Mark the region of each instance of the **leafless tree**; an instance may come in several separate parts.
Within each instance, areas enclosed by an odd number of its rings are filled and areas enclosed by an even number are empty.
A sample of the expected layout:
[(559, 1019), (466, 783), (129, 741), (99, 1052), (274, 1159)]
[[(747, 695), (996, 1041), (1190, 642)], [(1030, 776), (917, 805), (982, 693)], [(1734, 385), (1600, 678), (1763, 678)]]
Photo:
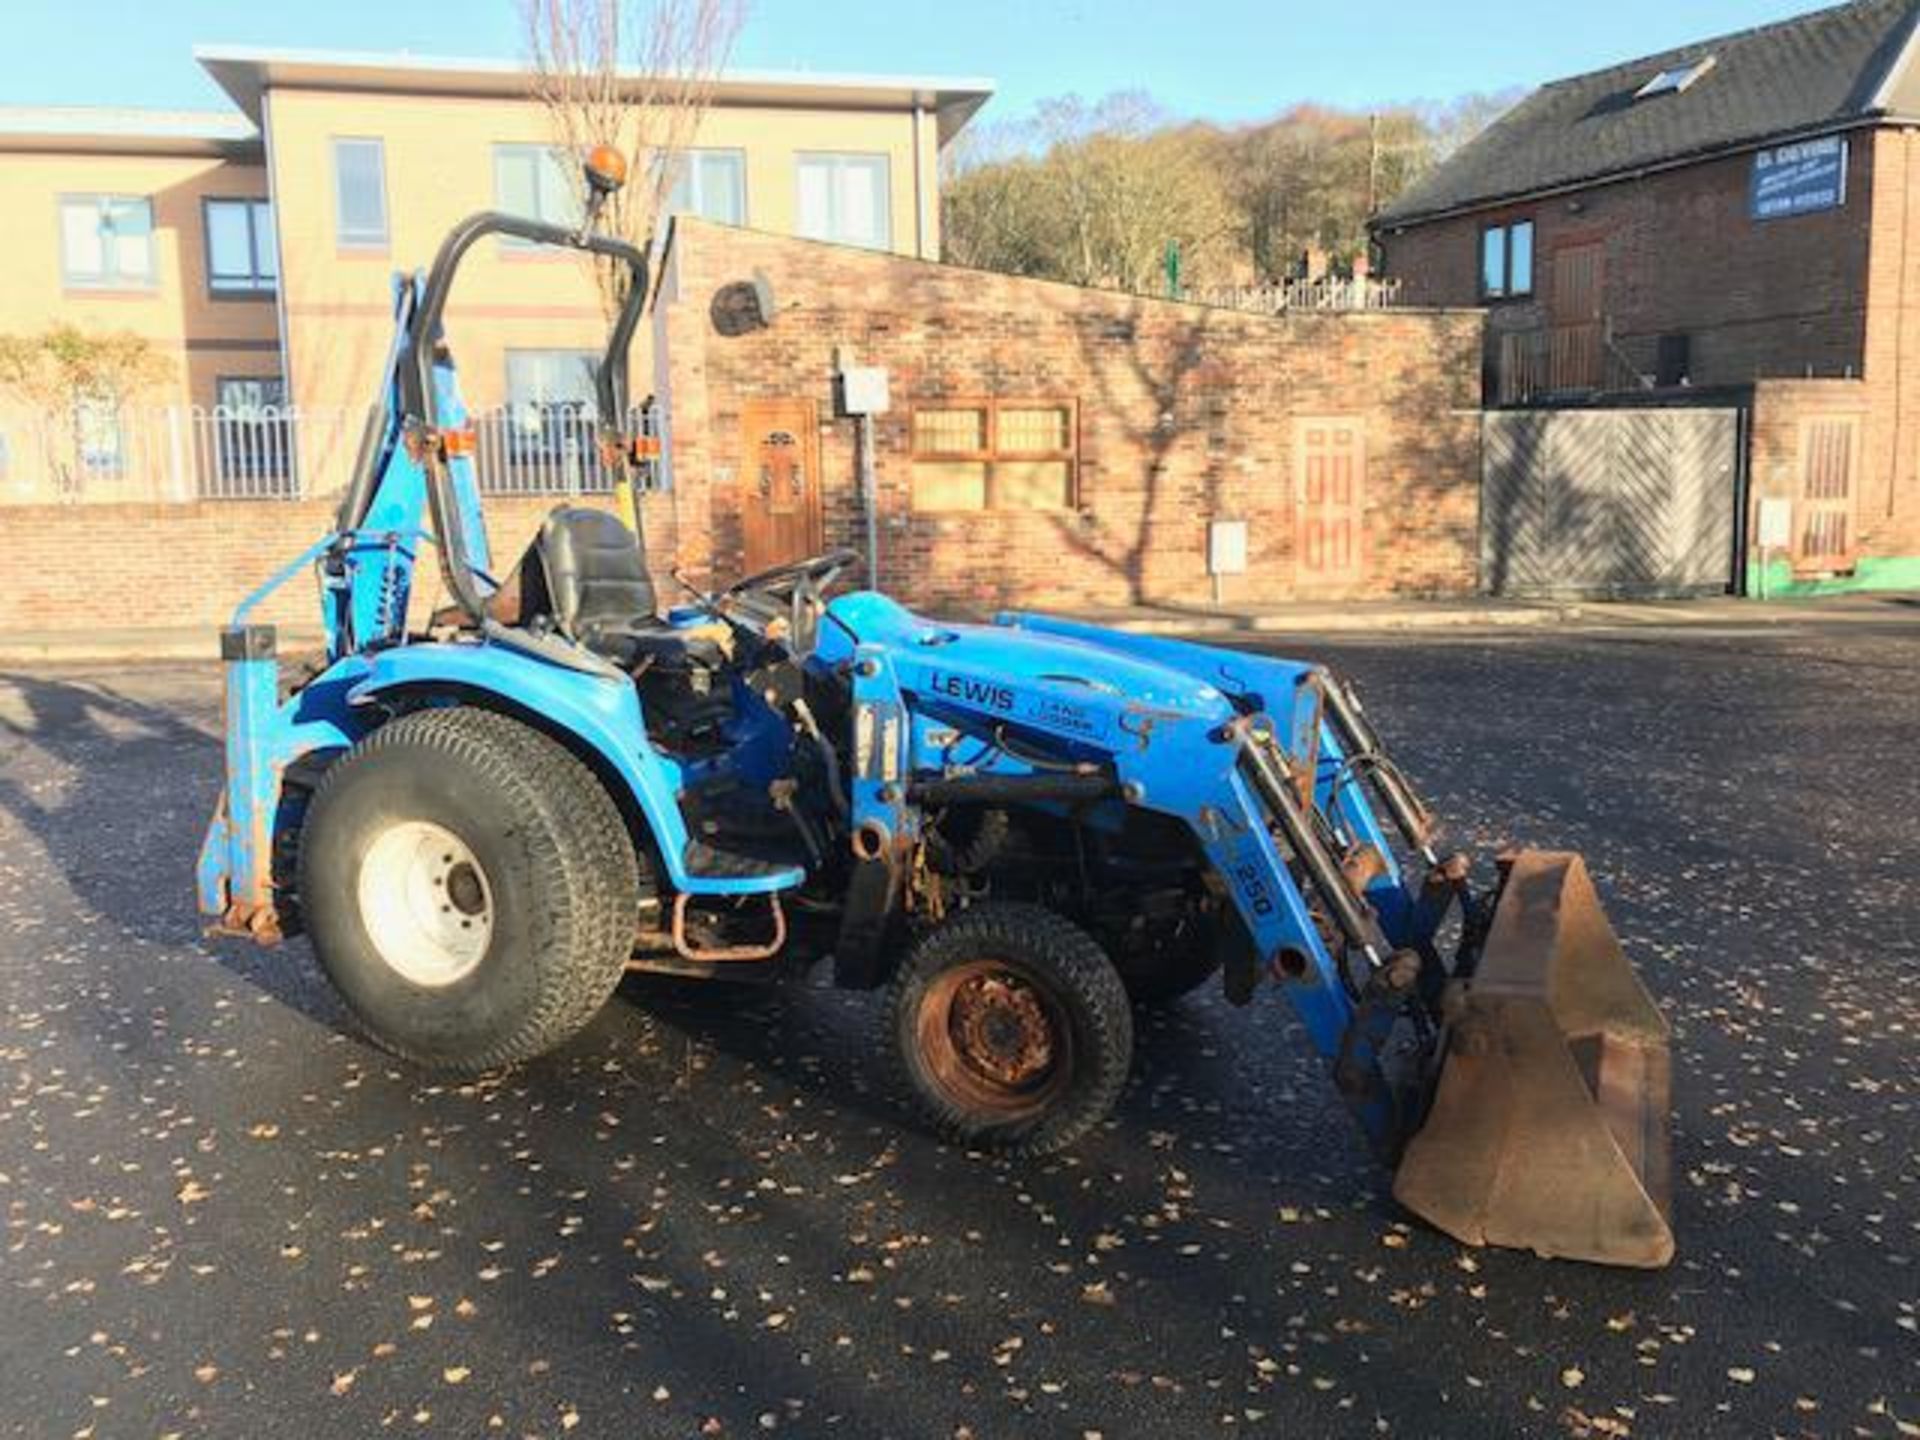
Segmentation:
[(1043, 102), (1030, 128), (992, 136), (986, 151), (962, 159), (943, 186), (945, 253), (959, 263), (1149, 294), (1164, 289), (1169, 248), (1178, 248), (1183, 275), (1207, 277), (1232, 237), (1234, 221), (1212, 152), (1217, 137), (1208, 127), (1170, 124), (1146, 95), (1128, 91), (1090, 105), (1075, 96)]
[[(565, 157), (569, 173), (577, 173), (580, 158), (598, 144), (615, 145), (628, 160), (629, 184), (609, 201), (602, 222), (613, 233), (642, 246), (653, 236), (745, 15), (745, 0), (519, 0), (533, 95), (549, 115), (554, 148)], [(602, 305), (610, 320), (625, 299), (627, 276), (624, 267), (598, 262), (593, 269)]]
[(1153, 293), (1163, 288), (1167, 246), (1178, 245), (1183, 283), (1194, 288), (1285, 280), (1311, 251), (1340, 267), (1366, 253), (1368, 218), (1490, 123), (1516, 98), (1514, 92), (1382, 108), (1370, 113), (1302, 103), (1260, 123), (1229, 128), (1170, 118), (1145, 95), (1130, 91), (1090, 105), (1074, 96), (1042, 101), (1031, 121), (1000, 126), (951, 148), (943, 176), (943, 245), (948, 259), (985, 268)]

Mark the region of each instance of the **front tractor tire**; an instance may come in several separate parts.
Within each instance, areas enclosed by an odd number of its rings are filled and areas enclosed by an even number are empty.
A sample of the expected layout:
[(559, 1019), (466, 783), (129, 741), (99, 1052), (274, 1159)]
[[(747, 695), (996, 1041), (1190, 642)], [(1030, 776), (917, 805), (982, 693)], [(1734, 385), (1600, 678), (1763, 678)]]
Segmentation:
[(1076, 925), (1038, 905), (990, 902), (973, 905), (928, 933), (906, 957), (891, 983), (889, 1014), (894, 1054), (907, 1086), (934, 1129), (951, 1142), (1023, 1156), (1047, 1155), (1072, 1144), (1111, 1112), (1129, 1074), (1133, 1038), (1131, 1009), (1122, 980), (1098, 944)]
[(467, 706), (414, 711), (378, 728), (329, 768), (314, 795), (300, 845), (299, 893), (314, 948), (324, 970), (373, 1040), (406, 1060), (439, 1069), (471, 1074), (519, 1063), (557, 1047), (586, 1025), (614, 991), (626, 967), (636, 926), (640, 871), (624, 822), (602, 784), (583, 763), (547, 735), (504, 715)]

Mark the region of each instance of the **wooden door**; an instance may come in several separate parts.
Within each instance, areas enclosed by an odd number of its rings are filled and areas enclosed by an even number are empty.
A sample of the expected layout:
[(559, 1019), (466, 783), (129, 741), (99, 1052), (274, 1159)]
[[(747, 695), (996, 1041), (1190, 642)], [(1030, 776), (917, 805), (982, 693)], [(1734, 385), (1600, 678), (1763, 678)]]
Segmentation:
[(1850, 569), (1855, 561), (1854, 501), (1859, 449), (1859, 428), (1856, 416), (1831, 416), (1806, 418), (1801, 427), (1799, 495), (1793, 533), (1792, 561), (1796, 571), (1831, 572)]
[(1303, 592), (1352, 591), (1365, 580), (1364, 512), (1365, 458), (1361, 423), (1357, 417), (1298, 418), (1295, 422), (1295, 585)]
[(1554, 253), (1552, 289), (1550, 300), (1550, 337), (1549, 386), (1555, 391), (1600, 389), (1604, 373), (1604, 242), (1595, 241), (1560, 246)]
[(742, 407), (743, 467), (741, 490), (744, 574), (816, 555), (824, 548), (822, 501), (818, 455), (818, 428), (815, 402), (809, 399), (748, 400)]

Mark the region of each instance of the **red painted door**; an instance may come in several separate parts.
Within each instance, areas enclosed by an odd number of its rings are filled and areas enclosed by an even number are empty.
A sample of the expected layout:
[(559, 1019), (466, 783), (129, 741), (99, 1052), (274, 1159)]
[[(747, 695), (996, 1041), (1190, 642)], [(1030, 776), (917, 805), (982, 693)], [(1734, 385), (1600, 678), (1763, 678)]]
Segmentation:
[(1852, 416), (1808, 418), (1802, 425), (1800, 491), (1792, 557), (1795, 570), (1808, 573), (1832, 573), (1851, 569), (1855, 562), (1854, 499), (1858, 457), (1858, 420)]
[(1357, 417), (1298, 418), (1295, 423), (1295, 555), (1296, 587), (1303, 592), (1353, 591), (1365, 582), (1364, 508), (1365, 458), (1361, 423)]

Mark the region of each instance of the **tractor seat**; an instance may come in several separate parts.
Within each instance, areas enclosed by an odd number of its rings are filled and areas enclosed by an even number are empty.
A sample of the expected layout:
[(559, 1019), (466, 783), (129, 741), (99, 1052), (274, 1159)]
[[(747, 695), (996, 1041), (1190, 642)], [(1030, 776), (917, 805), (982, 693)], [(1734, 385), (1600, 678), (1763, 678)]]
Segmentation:
[(546, 610), (559, 632), (629, 670), (645, 664), (718, 669), (725, 663), (725, 652), (714, 639), (670, 626), (656, 615), (656, 593), (644, 554), (634, 534), (613, 514), (593, 508), (562, 506), (548, 516), (522, 568), (522, 587), (535, 580), (545, 590)]

